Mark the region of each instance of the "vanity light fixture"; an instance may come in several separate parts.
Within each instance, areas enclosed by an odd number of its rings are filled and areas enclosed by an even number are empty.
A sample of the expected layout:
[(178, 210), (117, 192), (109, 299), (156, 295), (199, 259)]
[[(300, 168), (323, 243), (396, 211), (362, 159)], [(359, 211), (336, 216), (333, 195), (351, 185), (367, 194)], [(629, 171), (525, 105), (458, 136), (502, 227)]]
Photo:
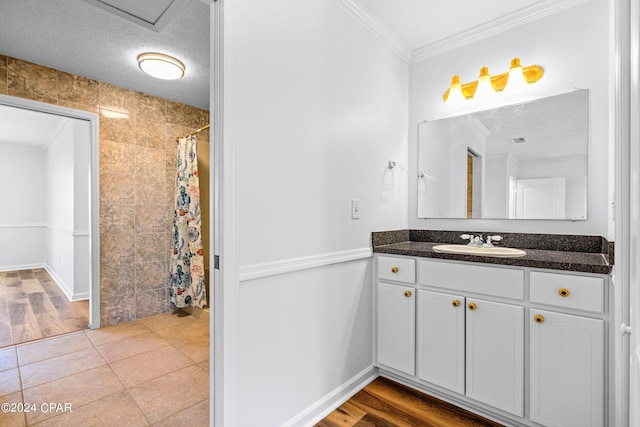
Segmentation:
[[(544, 74), (543, 68), (537, 65), (522, 67), (519, 58), (514, 58), (511, 62), (510, 72), (490, 76), (487, 67), (482, 67), (480, 71), (480, 75), (477, 81), (461, 84), (459, 76), (453, 76), (449, 89), (444, 93), (443, 98), (446, 103), (455, 99), (459, 99), (458, 93), (460, 93), (464, 99), (470, 99), (482, 96), (482, 92), (491, 94), (491, 88), (495, 92), (501, 92), (508, 86), (510, 90), (514, 90), (520, 87), (526, 87), (527, 84), (532, 84), (541, 79)], [(481, 88), (485, 84), (485, 89)]]
[(491, 81), (491, 77), (488, 70), (488, 67), (482, 67), (478, 78), (476, 90), (474, 94), (474, 98), (487, 97), (495, 93), (494, 89), (493, 89)]
[(174, 80), (182, 78), (185, 72), (185, 67), (183, 63), (174, 57), (159, 53), (142, 53), (137, 58), (139, 68), (147, 74), (153, 77), (166, 80)]

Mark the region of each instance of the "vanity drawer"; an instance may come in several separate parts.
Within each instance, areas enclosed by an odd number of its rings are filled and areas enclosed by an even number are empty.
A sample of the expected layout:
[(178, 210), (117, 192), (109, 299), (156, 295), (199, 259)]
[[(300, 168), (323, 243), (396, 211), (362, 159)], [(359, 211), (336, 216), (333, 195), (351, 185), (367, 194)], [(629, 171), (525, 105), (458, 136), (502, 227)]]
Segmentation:
[(391, 257), (385, 256), (378, 256), (378, 275), (379, 279), (409, 283), (415, 283), (415, 279), (416, 275), (415, 270), (415, 260), (408, 258)]
[(532, 303), (538, 303), (593, 312), (602, 313), (604, 306), (604, 278), (540, 272), (534, 271), (530, 273), (530, 299)]
[(524, 300), (524, 271), (519, 269), (481, 266), (428, 260), (419, 260), (418, 265), (418, 284), (465, 292), (470, 292), (520, 300)]

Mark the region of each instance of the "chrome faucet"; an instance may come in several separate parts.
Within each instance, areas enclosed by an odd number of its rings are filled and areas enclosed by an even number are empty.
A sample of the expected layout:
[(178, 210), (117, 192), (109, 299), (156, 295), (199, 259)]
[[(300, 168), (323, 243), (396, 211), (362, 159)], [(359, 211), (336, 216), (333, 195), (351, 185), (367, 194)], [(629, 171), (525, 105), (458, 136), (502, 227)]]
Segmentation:
[(465, 240), (469, 240), (468, 246), (475, 246), (473, 247), (481, 246), (483, 240), (482, 236), (476, 236), (467, 234), (463, 234), (459, 236), (461, 237), (460, 238)]
[(486, 243), (482, 235), (477, 236), (466, 234), (461, 234), (460, 238), (465, 240), (469, 240), (468, 246), (479, 247), (494, 247), (493, 242), (498, 242), (503, 239), (500, 235), (487, 236)]
[(491, 236), (487, 236), (487, 242), (482, 246), (489, 247), (494, 247), (493, 242), (498, 242), (504, 239), (503, 238), (503, 237), (498, 235), (495, 235)]

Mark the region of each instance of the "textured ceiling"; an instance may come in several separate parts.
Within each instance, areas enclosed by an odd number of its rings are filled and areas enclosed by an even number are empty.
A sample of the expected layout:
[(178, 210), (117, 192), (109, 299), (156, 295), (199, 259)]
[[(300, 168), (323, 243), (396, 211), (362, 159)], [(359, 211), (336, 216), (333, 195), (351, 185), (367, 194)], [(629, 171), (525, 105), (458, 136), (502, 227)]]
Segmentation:
[[(174, 0), (176, 11), (160, 28), (152, 29), (113, 13), (84, 0), (0, 0), (0, 53), (43, 65), (202, 108), (209, 109), (209, 81), (210, 7), (200, 0)], [(185, 64), (186, 74), (183, 79), (175, 81), (158, 80), (144, 74), (137, 66), (136, 57), (142, 52), (162, 52), (176, 57)], [(134, 0), (137, 12), (156, 9), (148, 5), (158, 4), (156, 0)]]

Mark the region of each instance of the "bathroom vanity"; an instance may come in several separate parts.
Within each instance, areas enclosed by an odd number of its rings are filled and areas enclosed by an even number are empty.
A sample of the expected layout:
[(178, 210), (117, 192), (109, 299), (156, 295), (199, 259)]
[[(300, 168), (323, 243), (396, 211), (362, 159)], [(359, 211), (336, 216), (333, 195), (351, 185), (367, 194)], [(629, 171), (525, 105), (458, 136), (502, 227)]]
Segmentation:
[(522, 248), (526, 255), (508, 258), (435, 252), (432, 248), (442, 243), (455, 243), (459, 233), (417, 230), (392, 232), (373, 233), (376, 272), (375, 313), (375, 335), (376, 363), (382, 375), (507, 425), (589, 427), (612, 425), (612, 374), (611, 339), (612, 288), (610, 278), (613, 261), (613, 245), (600, 237), (503, 234), (504, 246)]

